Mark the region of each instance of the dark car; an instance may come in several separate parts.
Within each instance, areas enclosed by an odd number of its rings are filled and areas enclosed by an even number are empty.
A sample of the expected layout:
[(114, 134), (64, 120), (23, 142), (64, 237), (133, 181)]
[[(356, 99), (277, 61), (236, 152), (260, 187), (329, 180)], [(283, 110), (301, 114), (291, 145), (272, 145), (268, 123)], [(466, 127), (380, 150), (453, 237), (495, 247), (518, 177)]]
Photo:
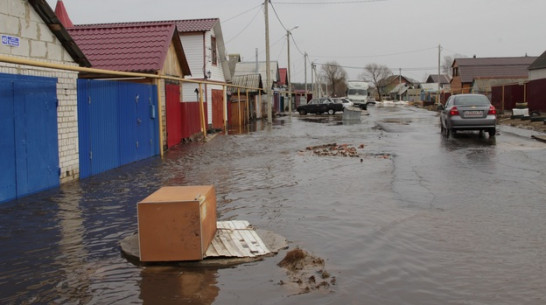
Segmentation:
[(485, 95), (479, 94), (461, 94), (451, 96), (447, 101), (445, 106), (440, 106), (440, 122), (442, 134), (448, 137), (450, 134), (455, 135), (457, 131), (464, 130), (476, 130), (488, 132), (490, 137), (494, 137), (496, 133), (496, 110)]
[(311, 100), (308, 104), (298, 106), (296, 110), (298, 111), (300, 115), (305, 115), (308, 113), (322, 114), (324, 113), (333, 114), (338, 111), (343, 111), (344, 107), (342, 103), (335, 103), (332, 99), (327, 97), (321, 98), (315, 98)]

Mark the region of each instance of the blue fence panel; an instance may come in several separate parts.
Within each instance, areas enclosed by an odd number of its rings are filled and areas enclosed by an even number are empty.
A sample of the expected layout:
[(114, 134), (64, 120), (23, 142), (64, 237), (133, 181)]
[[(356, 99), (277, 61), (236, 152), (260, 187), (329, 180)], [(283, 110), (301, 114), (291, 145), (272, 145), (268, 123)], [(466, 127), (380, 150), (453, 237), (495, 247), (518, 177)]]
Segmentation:
[(14, 114), (13, 87), (13, 82), (0, 81), (0, 170), (0, 202), (10, 200), (17, 197), (16, 188), (15, 148)]
[(139, 96), (136, 92), (132, 92), (132, 87), (125, 83), (120, 83), (119, 94), (119, 101), (120, 141), (120, 158), (121, 164), (127, 164), (138, 160), (136, 152), (137, 140), (137, 130), (136, 126), (137, 114), (137, 104), (139, 100)]
[(56, 87), (57, 79), (51, 78), (5, 74), (0, 74), (0, 154), (2, 173), (0, 177), (0, 202), (10, 200), (53, 187), (59, 186), (59, 170)]
[(119, 156), (119, 140), (118, 99), (117, 100), (118, 87), (117, 82), (107, 81), (78, 80), (78, 90), (87, 91), (78, 97), (78, 111), (82, 111), (79, 116), (88, 116), (88, 125), (81, 125), (80, 129), (89, 129), (79, 132), (80, 138), (80, 164), (88, 163), (88, 168), (80, 167), (80, 177), (85, 177), (103, 172), (116, 167), (120, 165)]
[(158, 137), (159, 133), (157, 119), (157, 91), (155, 90), (156, 86), (150, 86), (142, 87), (137, 88), (140, 101), (137, 104), (137, 152), (137, 158), (140, 160), (159, 154)]
[(141, 84), (110, 81), (80, 80), (78, 84), (78, 104), (80, 147), (80, 177), (84, 178), (126, 164), (159, 154), (158, 139), (159, 134), (155, 112), (157, 107), (157, 92), (156, 86)]
[(91, 160), (90, 156), (91, 148), (90, 124), (89, 107), (89, 95), (88, 80), (79, 79), (77, 82), (77, 96), (78, 122), (79, 156), (79, 166), (80, 176), (82, 179), (91, 175)]
[(57, 112), (56, 79), (48, 81), (38, 81), (34, 80), (29, 82), (16, 81), (14, 85), (15, 99), (15, 125), (17, 181), (17, 192), (19, 196), (41, 191), (59, 185), (59, 174)]

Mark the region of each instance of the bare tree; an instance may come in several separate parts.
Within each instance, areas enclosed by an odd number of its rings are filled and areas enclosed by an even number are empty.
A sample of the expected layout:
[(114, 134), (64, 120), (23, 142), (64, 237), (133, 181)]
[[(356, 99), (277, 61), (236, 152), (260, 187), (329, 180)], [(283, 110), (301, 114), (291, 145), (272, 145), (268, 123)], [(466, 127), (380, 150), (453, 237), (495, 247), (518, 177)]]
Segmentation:
[(464, 58), (468, 57), (460, 54), (456, 54), (452, 56), (451, 55), (447, 55), (443, 57), (443, 62), (441, 66), (442, 70), (442, 73), (452, 76), (452, 65), (454, 61), (455, 58)]
[(327, 88), (327, 92), (331, 96), (344, 96), (346, 91), (346, 87), (347, 73), (337, 62), (333, 61), (322, 65), (322, 69), (321, 74), (325, 83)]
[(453, 57), (451, 56), (444, 56), (442, 66), (441, 64), (442, 73), (449, 75), (452, 75), (451, 68), (453, 61)]
[(373, 63), (365, 66), (363, 75), (360, 77), (370, 79), (372, 83), (373, 83), (377, 90), (379, 101), (382, 101), (382, 96), (384, 92), (385, 87), (389, 85), (387, 82), (387, 78), (393, 74), (391, 70), (387, 66), (383, 65), (380, 65)]

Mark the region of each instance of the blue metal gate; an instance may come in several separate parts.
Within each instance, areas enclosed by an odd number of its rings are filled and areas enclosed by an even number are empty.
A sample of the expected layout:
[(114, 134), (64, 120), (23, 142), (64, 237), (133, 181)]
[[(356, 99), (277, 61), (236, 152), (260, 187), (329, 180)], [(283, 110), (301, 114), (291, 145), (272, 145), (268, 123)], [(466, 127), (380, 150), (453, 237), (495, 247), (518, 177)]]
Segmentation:
[(56, 85), (57, 79), (51, 78), (4, 74), (0, 74), (0, 202), (7, 201), (59, 185), (59, 170)]
[(156, 86), (144, 84), (129, 83), (113, 81), (78, 80), (78, 113), (79, 129), (80, 177), (83, 178), (103, 172), (126, 164), (159, 154), (158, 134), (158, 126), (156, 118), (157, 98)]

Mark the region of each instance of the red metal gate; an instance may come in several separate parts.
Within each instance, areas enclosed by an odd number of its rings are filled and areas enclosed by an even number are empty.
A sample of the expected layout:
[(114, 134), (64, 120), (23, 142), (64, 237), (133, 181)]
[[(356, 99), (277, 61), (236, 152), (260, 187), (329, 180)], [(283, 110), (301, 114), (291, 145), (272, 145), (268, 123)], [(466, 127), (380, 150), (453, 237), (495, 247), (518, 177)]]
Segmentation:
[(180, 86), (173, 84), (165, 84), (166, 96), (166, 118), (167, 140), (167, 145), (169, 148), (175, 145), (180, 143), (183, 137), (182, 112), (182, 104), (180, 101)]
[(224, 111), (223, 104), (223, 90), (212, 90), (212, 126), (213, 128), (222, 129), (224, 128), (224, 120), (223, 115)]

